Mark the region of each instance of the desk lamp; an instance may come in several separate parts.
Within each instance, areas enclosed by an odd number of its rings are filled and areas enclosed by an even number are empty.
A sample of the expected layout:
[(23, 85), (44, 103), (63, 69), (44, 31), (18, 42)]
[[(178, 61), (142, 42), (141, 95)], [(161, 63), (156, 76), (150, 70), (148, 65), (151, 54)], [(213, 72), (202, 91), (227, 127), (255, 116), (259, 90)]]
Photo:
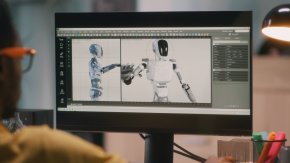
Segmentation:
[(280, 5), (274, 8), (268, 13), (264, 19), (262, 26), (262, 33), (267, 36), (272, 38), (285, 41), (290, 42), (290, 4), (282, 4), (284, 5)]

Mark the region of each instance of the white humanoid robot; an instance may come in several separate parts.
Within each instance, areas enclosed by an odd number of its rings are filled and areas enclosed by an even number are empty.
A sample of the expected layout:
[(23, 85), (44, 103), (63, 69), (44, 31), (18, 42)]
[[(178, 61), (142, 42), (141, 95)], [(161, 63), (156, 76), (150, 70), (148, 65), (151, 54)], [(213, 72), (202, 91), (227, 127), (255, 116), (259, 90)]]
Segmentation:
[(168, 44), (166, 40), (160, 39), (162, 40), (155, 40), (153, 43), (153, 51), (156, 55), (155, 56), (155, 60), (150, 59), (146, 58), (147, 59), (142, 59), (142, 63), (134, 69), (134, 65), (128, 65), (122, 66), (121, 73), (121, 78), (125, 84), (130, 85), (134, 77), (137, 76), (142, 77), (141, 72), (146, 69), (147, 79), (151, 81), (153, 88), (154, 92), (154, 96), (153, 101), (156, 102), (169, 102), (168, 95), (168, 84), (172, 81), (173, 70), (177, 76), (182, 87), (188, 98), (192, 103), (197, 102), (188, 84), (183, 82), (182, 78), (175, 60), (173, 59), (169, 59), (168, 54)]
[(100, 100), (100, 99), (102, 95), (103, 88), (101, 87), (102, 77), (103, 74), (117, 67), (120, 67), (120, 64), (111, 64), (107, 66), (103, 67), (102, 66), (99, 61), (102, 57), (103, 56), (103, 52), (102, 47), (98, 44), (91, 44), (89, 48), (90, 53), (92, 56), (91, 60), (89, 62), (89, 74), (91, 82), (91, 86), (90, 93), (91, 100), (96, 101)]

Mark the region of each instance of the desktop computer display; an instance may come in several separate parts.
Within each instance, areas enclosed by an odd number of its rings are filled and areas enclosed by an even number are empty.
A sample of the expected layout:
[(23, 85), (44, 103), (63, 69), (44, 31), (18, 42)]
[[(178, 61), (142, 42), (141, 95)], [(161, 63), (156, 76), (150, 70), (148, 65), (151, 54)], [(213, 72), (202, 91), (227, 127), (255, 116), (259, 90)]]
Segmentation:
[(57, 128), (74, 131), (105, 131), (128, 132), (204, 134), (225, 135), (249, 135), (252, 131), (252, 94), (251, 39), (252, 23), (251, 12), (243, 11), (214, 12), (134, 12), (112, 13), (55, 13), (56, 69), (56, 102)]

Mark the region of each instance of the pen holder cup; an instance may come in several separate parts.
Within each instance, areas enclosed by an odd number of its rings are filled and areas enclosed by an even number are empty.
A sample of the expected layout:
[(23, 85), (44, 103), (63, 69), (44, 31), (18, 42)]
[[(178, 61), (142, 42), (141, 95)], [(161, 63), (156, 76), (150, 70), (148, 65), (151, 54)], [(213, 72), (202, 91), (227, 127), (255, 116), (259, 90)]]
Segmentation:
[[(253, 140), (252, 138), (253, 144), (253, 162), (258, 163), (258, 159), (261, 163), (261, 157), (264, 156), (264, 161), (262, 161), (263, 163), (267, 160), (265, 159), (269, 159), (268, 154), (271, 148), (273, 147), (278, 148), (276, 147), (280, 148), (279, 152), (274, 160), (273, 163), (283, 163), (285, 162), (281, 160), (280, 162), (279, 154), (280, 155), (279, 153), (281, 153), (282, 149), (284, 149), (285, 145), (285, 143), (287, 140), (288, 139), (278, 140), (272, 140), (274, 141), (266, 140)], [(264, 149), (265, 151), (265, 152), (263, 151)], [(288, 156), (289, 158), (290, 156), (290, 155)], [(259, 159), (260, 158), (260, 161)]]

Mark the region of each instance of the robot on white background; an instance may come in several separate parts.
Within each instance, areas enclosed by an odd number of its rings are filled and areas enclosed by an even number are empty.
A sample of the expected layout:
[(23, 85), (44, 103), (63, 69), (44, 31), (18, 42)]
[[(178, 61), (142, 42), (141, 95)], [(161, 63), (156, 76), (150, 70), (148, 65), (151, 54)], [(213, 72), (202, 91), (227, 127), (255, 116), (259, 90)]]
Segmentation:
[(179, 69), (174, 59), (169, 59), (168, 54), (168, 44), (166, 40), (161, 39), (153, 41), (153, 51), (155, 54), (155, 59), (147, 59), (149, 58), (142, 59), (142, 63), (134, 69), (134, 65), (128, 65), (122, 66), (121, 71), (121, 76), (122, 80), (126, 85), (130, 85), (134, 77), (137, 76), (142, 77), (141, 72), (146, 69), (147, 79), (151, 81), (153, 88), (154, 92), (154, 96), (153, 101), (156, 102), (169, 102), (168, 95), (168, 85), (171, 81), (173, 72), (174, 71), (178, 78), (182, 88), (190, 101), (195, 104), (196, 100), (188, 84), (183, 82)]
[(91, 60), (89, 62), (89, 74), (91, 82), (90, 96), (91, 100), (96, 101), (100, 100), (101, 97), (103, 92), (103, 88), (101, 87), (102, 79), (102, 75), (107, 72), (117, 67), (120, 67), (120, 64), (111, 64), (107, 66), (103, 67), (99, 61), (103, 56), (103, 51), (102, 47), (98, 44), (91, 44), (89, 48), (90, 53), (92, 56)]

